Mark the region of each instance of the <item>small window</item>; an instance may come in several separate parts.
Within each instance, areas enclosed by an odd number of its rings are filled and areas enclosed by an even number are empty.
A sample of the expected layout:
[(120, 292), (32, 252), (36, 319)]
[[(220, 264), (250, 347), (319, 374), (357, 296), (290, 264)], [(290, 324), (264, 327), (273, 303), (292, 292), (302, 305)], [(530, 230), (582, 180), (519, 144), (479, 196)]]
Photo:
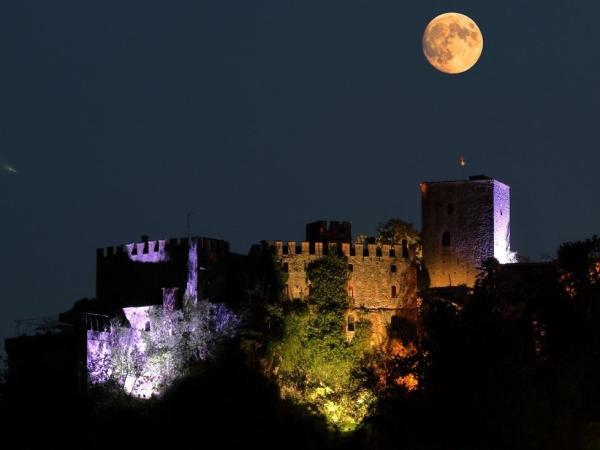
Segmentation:
[(355, 322), (354, 317), (350, 315), (347, 320), (347, 331), (350, 332), (354, 332), (355, 330)]
[(349, 264), (348, 267), (349, 272), (353, 272), (353, 264)]
[(289, 270), (289, 268), (288, 263), (283, 263), (282, 267), (282, 271), (284, 272), (288, 272)]
[(447, 211), (448, 215), (452, 215), (454, 210), (454, 207), (452, 203), (449, 203), (447, 207)]
[(451, 244), (451, 237), (450, 233), (446, 231), (442, 235), (442, 246), (445, 247), (449, 247)]
[(404, 258), (408, 258), (409, 254), (408, 247), (408, 242), (405, 238), (403, 241), (402, 239), (402, 257)]
[(382, 251), (380, 247), (377, 247), (376, 252), (376, 256), (378, 257), (382, 257)]
[(390, 258), (391, 256), (392, 258), (396, 256), (395, 251), (395, 250), (393, 247), (392, 249), (390, 249), (389, 254)]
[(150, 330), (150, 323), (148, 320), (145, 325), (145, 331), (149, 332)]
[(396, 273), (397, 271), (397, 266), (395, 265), (391, 265), (390, 268), (391, 273)]
[(397, 298), (397, 290), (396, 286), (392, 286), (391, 289), (391, 297), (393, 298)]

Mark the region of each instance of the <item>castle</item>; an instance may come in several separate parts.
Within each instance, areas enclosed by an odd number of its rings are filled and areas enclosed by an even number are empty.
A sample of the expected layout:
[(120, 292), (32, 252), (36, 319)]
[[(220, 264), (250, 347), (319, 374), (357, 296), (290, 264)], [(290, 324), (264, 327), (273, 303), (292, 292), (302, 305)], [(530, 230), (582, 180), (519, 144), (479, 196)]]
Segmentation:
[(483, 261), (493, 257), (503, 264), (515, 262), (515, 255), (510, 249), (510, 188), (502, 182), (481, 175), (471, 177), (467, 180), (462, 180), (439, 182), (424, 182), (420, 184), (422, 212), (422, 226), (421, 237), (423, 245), (423, 257), (433, 288), (439, 287), (465, 285), (469, 287), (473, 287)]
[(414, 263), (415, 248), (410, 249), (406, 241), (396, 244), (351, 243), (351, 224), (347, 222), (332, 222), (318, 221), (307, 225), (306, 240), (299, 243), (292, 241), (285, 242), (279, 241), (263, 242), (264, 250), (273, 251), (281, 265), (282, 271), (287, 274), (287, 281), (284, 287), (284, 298), (306, 300), (310, 295), (311, 286), (306, 274), (306, 270), (309, 264), (327, 254), (337, 254), (347, 259), (349, 277), (347, 287), (350, 306), (346, 319), (346, 331), (352, 336), (355, 322), (362, 319), (368, 319), (373, 325), (374, 344), (382, 344), (390, 331), (398, 327), (400, 318), (415, 323), (417, 316), (417, 269)]
[(366, 319), (373, 323), (373, 345), (381, 345), (405, 323), (417, 324), (418, 316), (418, 300), (417, 271), (425, 269), (429, 277), (429, 288), (459, 287), (473, 288), (483, 262), (492, 257), (504, 264), (514, 262), (514, 254), (510, 249), (510, 188), (504, 183), (482, 175), (463, 180), (421, 183), (422, 225), (421, 238), (424, 268), (416, 259), (416, 245), (409, 246), (406, 239), (391, 244), (379, 243), (352, 243), (351, 223), (317, 221), (306, 226), (306, 241), (298, 242), (269, 241), (262, 244), (274, 251), (288, 280), (284, 287), (284, 296), (289, 299), (306, 299), (310, 294), (310, 284), (306, 274), (307, 265), (325, 254), (333, 252), (344, 256), (348, 260), (349, 278), (347, 288), (351, 304), (347, 316), (347, 332), (352, 336), (355, 320)]
[[(260, 252), (270, 252), (286, 277), (283, 295), (284, 299), (304, 301), (310, 297), (311, 287), (306, 271), (309, 264), (327, 254), (336, 254), (344, 257), (348, 265), (347, 291), (350, 303), (345, 319), (347, 336), (352, 339), (356, 322), (367, 319), (373, 326), (372, 345), (383, 346), (395, 332), (417, 329), (418, 323), (419, 289), (456, 287), (473, 288), (483, 262), (492, 256), (503, 264), (513, 262), (514, 256), (510, 249), (510, 189), (506, 184), (485, 176), (474, 176), (464, 180), (420, 183), (422, 210), (422, 261), (417, 257), (418, 247), (402, 239), (397, 242), (353, 241), (350, 222), (318, 221), (306, 225), (306, 240), (300, 242), (276, 240), (263, 242), (258, 248)], [(96, 300), (86, 302), (78, 302), (72, 310), (59, 316), (62, 330), (70, 330), (86, 339), (90, 331), (101, 331), (106, 328), (106, 318), (122, 314), (122, 310), (162, 304), (170, 308), (206, 297), (218, 301), (231, 301), (233, 297), (252, 288), (253, 258), (231, 253), (227, 241), (196, 237), (166, 240), (153, 240), (143, 237), (141, 242), (97, 250)], [(48, 369), (39, 370), (33, 357), (28, 359), (27, 353), (36, 352), (43, 340), (46, 353), (53, 349), (52, 338), (61, 344), (55, 348), (59, 353), (68, 347), (70, 354), (57, 360), (85, 361), (81, 345), (65, 346), (62, 338), (53, 338), (53, 332), (5, 340), (11, 373), (44, 374), (45, 380), (50, 379)], [(429, 286), (417, 286), (418, 272), (428, 272)], [(74, 332), (82, 325), (84, 334)]]

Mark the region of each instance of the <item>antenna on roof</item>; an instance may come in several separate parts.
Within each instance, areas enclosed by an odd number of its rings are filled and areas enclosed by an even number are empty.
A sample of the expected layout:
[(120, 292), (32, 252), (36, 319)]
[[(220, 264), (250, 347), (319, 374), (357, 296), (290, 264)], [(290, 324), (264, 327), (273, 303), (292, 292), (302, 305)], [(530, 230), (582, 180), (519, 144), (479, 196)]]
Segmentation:
[(186, 216), (186, 221), (187, 237), (189, 242), (190, 236), (191, 238), (190, 231), (190, 221), (191, 217), (194, 213), (192, 212), (188, 212)]

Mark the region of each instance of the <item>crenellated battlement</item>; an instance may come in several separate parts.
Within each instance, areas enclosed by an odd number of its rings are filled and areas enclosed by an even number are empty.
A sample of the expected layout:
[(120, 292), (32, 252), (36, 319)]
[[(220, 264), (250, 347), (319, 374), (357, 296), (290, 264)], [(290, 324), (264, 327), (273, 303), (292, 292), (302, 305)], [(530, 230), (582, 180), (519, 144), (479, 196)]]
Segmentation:
[(296, 255), (310, 256), (309, 255), (321, 256), (333, 253), (350, 257), (372, 257), (384, 259), (397, 259), (402, 258), (407, 259), (411, 256), (411, 250), (405, 245), (379, 244), (339, 243), (335, 242), (281, 241), (264, 241), (262, 244), (275, 251), (275, 254), (281, 257), (288, 257)]
[[(97, 248), (97, 259), (99, 260), (127, 256), (130, 260), (138, 262), (161, 262), (168, 261), (170, 252), (185, 251), (189, 248), (189, 238), (172, 238), (168, 240), (150, 240), (144, 239), (140, 242), (126, 244), (114, 247)], [(228, 242), (216, 239), (201, 237), (190, 237), (196, 240), (198, 249), (208, 253), (227, 253), (229, 250)]]

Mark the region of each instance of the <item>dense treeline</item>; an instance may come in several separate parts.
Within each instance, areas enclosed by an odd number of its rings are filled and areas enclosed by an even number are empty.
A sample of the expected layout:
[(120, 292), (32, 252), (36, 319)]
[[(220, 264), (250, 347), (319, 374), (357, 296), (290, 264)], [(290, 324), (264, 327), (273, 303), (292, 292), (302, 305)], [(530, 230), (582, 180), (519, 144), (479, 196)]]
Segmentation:
[[(4, 391), (1, 443), (4, 448), (155, 448), (160, 440), (172, 445), (193, 445), (198, 448), (261, 448), (480, 449), (594, 449), (600, 446), (600, 238), (594, 237), (589, 240), (562, 244), (552, 265), (509, 280), (496, 261), (487, 261), (474, 292), (461, 302), (430, 292), (424, 293), (418, 357), (380, 361), (390, 379), (418, 369), (419, 389), (410, 391), (403, 385), (375, 385), (374, 372), (354, 370), (361, 360), (356, 348), (340, 339), (335, 327), (341, 326), (337, 313), (346, 306), (329, 291), (314, 293), (323, 300), (311, 306), (324, 314), (318, 322), (307, 323), (310, 310), (283, 305), (277, 289), (285, 281), (268, 256), (261, 263), (266, 274), (250, 297), (244, 316), (246, 326), (237, 339), (226, 344), (216, 359), (196, 365), (189, 376), (175, 384), (160, 400), (137, 401), (107, 387), (90, 391), (86, 396), (56, 397), (50, 392), (32, 394)], [(305, 373), (280, 362), (280, 370), (297, 389), (310, 388), (305, 376), (335, 379), (335, 359), (327, 360), (326, 372), (309, 365), (311, 358), (326, 358), (329, 351), (341, 356), (347, 364), (337, 380), (342, 387), (352, 373), (377, 396), (368, 417), (351, 435), (339, 432), (313, 407), (282, 399), (275, 379), (264, 375), (273, 369), (273, 358), (290, 350)], [(288, 346), (291, 330), (301, 322), (304, 337)], [(344, 264), (340, 264), (332, 285), (342, 284)], [(315, 265), (311, 276), (324, 278), (323, 265)], [(324, 262), (336, 268), (334, 260)]]

